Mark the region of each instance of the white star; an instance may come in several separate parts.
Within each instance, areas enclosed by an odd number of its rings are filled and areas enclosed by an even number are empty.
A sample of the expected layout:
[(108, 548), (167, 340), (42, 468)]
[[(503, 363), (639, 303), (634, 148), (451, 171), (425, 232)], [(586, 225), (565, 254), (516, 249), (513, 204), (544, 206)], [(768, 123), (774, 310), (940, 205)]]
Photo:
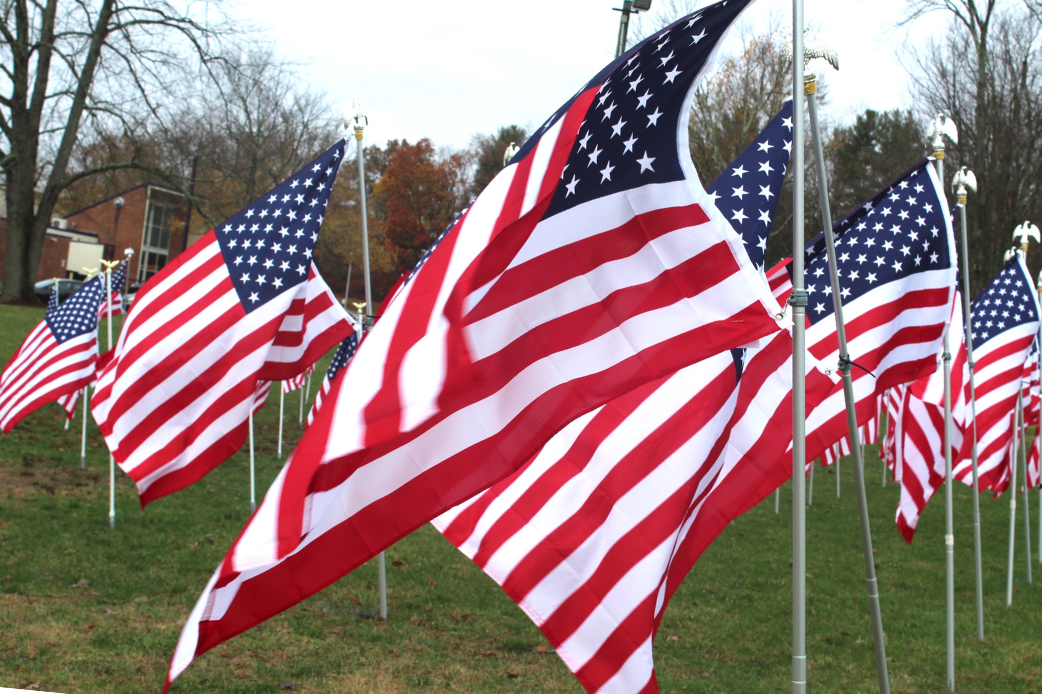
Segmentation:
[(666, 78), (664, 84), (669, 83), (673, 83), (676, 77), (683, 73), (675, 67), (665, 74)]
[(637, 109), (647, 106), (647, 101), (653, 96), (650, 91), (646, 91), (645, 95), (638, 97), (638, 104)]
[(759, 195), (763, 197), (768, 200), (774, 196), (769, 186), (760, 186), (760, 191)]
[(696, 44), (707, 35), (703, 28), (700, 33), (696, 35), (692, 35), (691, 40), (692, 38), (692, 45)]
[(611, 137), (612, 138), (616, 136), (621, 136), (621, 130), (627, 123), (620, 118), (620, 119), (616, 124), (612, 126), (613, 133)]
[(627, 90), (627, 94), (628, 93), (635, 90), (639, 84), (643, 80), (642, 76), (638, 75), (637, 79), (629, 83), (631, 87)]
[(588, 167), (594, 164), (598, 164), (597, 159), (602, 151), (597, 145), (595, 148), (589, 155), (589, 160)]
[(877, 278), (875, 273), (868, 273), (866, 279), (869, 283), (873, 283), (877, 281)]
[(824, 304), (817, 304), (815, 307), (815, 311), (819, 313), (821, 313), (825, 311), (825, 309)]
[(649, 122), (648, 127), (652, 126), (657, 125), (657, 121), (663, 114), (656, 108), (655, 112), (648, 115)]
[(762, 142), (758, 144), (758, 151), (768, 153), (769, 155), (769, 150), (774, 147), (767, 141)]
[(276, 277), (273, 281), (273, 285), (275, 289), (281, 288), (281, 287), (283, 283), (281, 279), (282, 278)]
[(783, 119), (783, 127), (787, 128), (790, 132), (792, 130), (793, 126), (792, 118), (788, 116), (788, 118)]
[(769, 213), (766, 211), (761, 210), (758, 220), (763, 222), (767, 225), (770, 225), (771, 219)]
[(640, 173), (642, 173), (646, 170), (654, 171), (652, 166), (652, 162), (655, 161), (655, 158), (649, 157), (646, 151), (645, 152), (643, 158), (637, 159), (637, 163), (641, 166)]
[(740, 165), (737, 169), (734, 170), (733, 175), (741, 179), (747, 171), (744, 169), (744, 165)]
[(744, 200), (744, 196), (748, 194), (744, 189), (744, 186), (739, 186), (741, 187), (733, 189), (732, 197), (736, 197), (740, 200)]
[(257, 294), (255, 293), (251, 293), (249, 299), (253, 302), (257, 302), (259, 298)]
[(736, 221), (742, 224), (748, 217), (744, 214), (744, 210), (738, 208), (733, 214), (732, 221)]
[(602, 118), (602, 122), (610, 118), (614, 109), (616, 108), (616, 105), (613, 101), (605, 110)]
[(661, 66), (664, 67), (668, 62), (674, 58), (674, 53), (673, 51), (667, 56), (660, 58)]
[(759, 165), (759, 172), (763, 172), (769, 176), (774, 169), (770, 166), (770, 160), (763, 162)]
[(893, 267), (895, 271), (900, 272), (902, 268), (902, 263), (901, 265), (900, 261), (895, 261), (893, 265)]
[(249, 265), (253, 266), (254, 265), (258, 262), (256, 256), (251, 256), (248, 261), (247, 261)]
[(586, 147), (589, 140), (593, 135), (589, 132), (579, 142), (579, 149), (583, 151)]
[(623, 154), (627, 153), (632, 151), (633, 144), (637, 141), (637, 138), (631, 134), (630, 138), (623, 142), (624, 150)]
[(599, 171), (602, 176), (601, 184), (606, 181), (611, 181), (610, 175), (614, 168), (610, 163), (610, 161), (608, 161), (605, 168)]
[(577, 184), (578, 180), (573, 174), (572, 181), (566, 185), (567, 192), (566, 193), (566, 198), (571, 195), (575, 193), (575, 188)]

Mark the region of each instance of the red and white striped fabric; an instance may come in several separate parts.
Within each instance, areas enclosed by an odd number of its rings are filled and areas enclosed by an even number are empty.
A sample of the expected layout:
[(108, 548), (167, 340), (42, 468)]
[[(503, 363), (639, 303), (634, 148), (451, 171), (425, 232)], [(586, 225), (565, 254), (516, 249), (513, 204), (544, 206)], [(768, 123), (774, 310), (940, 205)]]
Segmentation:
[(1027, 428), (1035, 426), (1035, 435), (1029, 450), (1027, 465), (1028, 487), (1033, 488), (1042, 485), (1042, 478), (1039, 467), (1039, 448), (1042, 441), (1038, 435), (1039, 427), (1040, 404), (1042, 404), (1042, 393), (1040, 385), (1039, 343), (1037, 337), (1029, 353), (1026, 365), (1022, 388), (1024, 402), (1027, 403), (1025, 411), (1025, 428), (1024, 435), (1027, 436)]
[[(878, 416), (879, 408), (882, 402), (882, 396), (877, 396), (876, 401), (876, 408), (867, 422), (858, 428), (859, 441), (862, 446), (879, 443), (879, 421)], [(852, 453), (849, 436), (845, 436), (825, 450), (821, 457), (823, 467), (829, 466)]]
[[(604, 70), (542, 127), (449, 230), (416, 274), (400, 290), (334, 385), (297, 448), (220, 567), (185, 628), (170, 668), (170, 680), (201, 653), (325, 587), (397, 540), (520, 467), (569, 422), (623, 394), (695, 362), (778, 331), (780, 309), (743, 249), (744, 245), (701, 188), (682, 142), (692, 89), (726, 30), (748, 2), (716, 4), (657, 33)], [(677, 72), (657, 90), (651, 120), (637, 110), (639, 96), (620, 87), (628, 62), (641, 59)], [(623, 159), (599, 160), (613, 133), (606, 113), (630, 122), (648, 148), (643, 166)], [(665, 61), (651, 55), (667, 33), (685, 46)]]
[(899, 385), (886, 390), (883, 396), (883, 402), (887, 415), (887, 428), (881, 446), (880, 455), (890, 472), (894, 481), (900, 481), (897, 469), (897, 462), (899, 445), (897, 433), (897, 423), (901, 420), (906, 385)]
[(0, 429), (6, 434), (23, 418), (46, 404), (81, 389), (95, 378), (95, 364), (98, 357), (97, 325), (98, 304), (104, 292), (104, 277), (100, 276), (86, 283), (59, 306), (53, 301), (44, 318), (28, 335), (0, 373)]
[[(123, 314), (123, 292), (125, 287), (127, 271), (129, 264), (129, 258), (124, 260), (112, 275), (111, 280), (111, 298), (112, 316)], [(109, 302), (103, 299), (100, 304), (99, 309), (99, 320), (105, 319), (108, 315), (108, 310)]]
[(117, 463), (136, 482), (142, 505), (192, 484), (244, 445), (254, 395), (260, 380), (284, 380), (298, 375), (352, 331), (346, 313), (319, 275), (310, 258), (344, 146), (342, 141), (298, 174), (202, 238), (155, 275), (140, 290), (123, 327), (113, 358), (102, 373), (91, 401), (93, 414)]
[(307, 416), (307, 426), (311, 425), (325, 398), (331, 390), (336, 377), (345, 366), (350, 362), (358, 348), (362, 335), (362, 326), (353, 318), (349, 318), (355, 328), (355, 332), (340, 344), (323, 379), (322, 383), (316, 394), (316, 398)]
[[(896, 525), (908, 543), (912, 542), (919, 517), (933, 494), (943, 485), (945, 478), (944, 431), (944, 391), (943, 354), (938, 354), (938, 370), (904, 388), (904, 398), (896, 424), (895, 436), (899, 439), (897, 466), (901, 493), (896, 515)], [(969, 376), (961, 298), (957, 292), (950, 331), (951, 371), (951, 401), (952, 415), (951, 442), (953, 465), (963, 444), (970, 421), (966, 396)]]
[(268, 380), (262, 380), (258, 382), (254, 395), (252, 414), (255, 415), (263, 408), (270, 393), (272, 382)]
[[(1039, 329), (1039, 301), (1021, 253), (1017, 252), (975, 301), (972, 310), (973, 341), (979, 488), (1001, 493), (1007, 489), (1010, 481), (1016, 403), (1031, 346)], [(971, 437), (965, 438), (954, 473), (956, 478), (968, 485), (972, 484)]]
[[(519, 471), (433, 521), (436, 527), (510, 595), (546, 636), (588, 692), (618, 694), (658, 691), (651, 646), (671, 596), (705, 549), (730, 521), (759, 502), (792, 475), (783, 453), (791, 443), (792, 337), (782, 330), (763, 348), (720, 354), (636, 390), (569, 424)], [(807, 370), (809, 403), (831, 390), (833, 381), (811, 367)]]
[(308, 379), (314, 371), (316, 365), (312, 364), (306, 371), (296, 376), (281, 382), (281, 392), (284, 394), (289, 393), (300, 388), (304, 387)]
[(69, 393), (58, 398), (56, 402), (66, 411), (67, 419), (72, 420), (74, 419), (78, 401), (83, 397), (83, 389), (79, 389), (81, 390)]
[(788, 299), (792, 292), (793, 287), (789, 270), (789, 266), (792, 262), (792, 258), (786, 258), (770, 269), (766, 274), (767, 280), (771, 290), (772, 294), (780, 304), (784, 304)]

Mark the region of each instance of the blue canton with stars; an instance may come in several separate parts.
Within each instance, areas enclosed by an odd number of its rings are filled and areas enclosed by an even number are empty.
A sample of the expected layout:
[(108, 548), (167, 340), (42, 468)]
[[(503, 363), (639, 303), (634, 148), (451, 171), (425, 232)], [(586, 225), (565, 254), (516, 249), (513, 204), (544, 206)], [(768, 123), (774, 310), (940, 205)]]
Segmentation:
[[(943, 203), (927, 168), (934, 164), (924, 160), (847, 217), (834, 225), (838, 271), (844, 302), (849, 302), (886, 283), (903, 280), (914, 274), (951, 268), (952, 261)], [(807, 246), (805, 279), (810, 301), (807, 314), (812, 325), (831, 316), (833, 312), (832, 293), (824, 235), (820, 234)]]
[(706, 191), (737, 233), (742, 237), (748, 255), (757, 269), (764, 268), (767, 241), (791, 153), (792, 101), (788, 100), (755, 140), (730, 166), (707, 187)]
[(971, 308), (973, 345), (976, 350), (989, 340), (1006, 332), (1015, 327), (1040, 320), (1035, 301), (1032, 296), (1031, 281), (1019, 259), (1015, 257), (1008, 261), (1001, 271), (974, 301)]
[[(722, 36), (751, 0), (725, 0), (710, 5), (678, 21), (641, 42), (606, 67), (544, 123), (521, 148), (512, 161), (517, 162), (529, 154), (546, 131), (564, 116), (579, 95), (593, 88), (600, 88), (581, 126), (558, 187), (543, 218), (549, 217), (594, 199), (649, 184), (684, 180), (678, 136), (680, 119), (687, 116), (687, 96), (691, 86), (706, 65)], [(689, 152), (682, 153), (689, 160)]]
[(215, 229), (218, 242), (240, 302), (248, 314), (283, 292), (307, 281), (313, 252), (328, 201), (344, 152), (345, 142), (341, 140), (306, 167)]
[(111, 290), (115, 293), (122, 293), (124, 288), (127, 274), (127, 270), (129, 263), (128, 261), (123, 261), (118, 267), (111, 277)]
[(82, 286), (59, 306), (51, 310), (50, 305), (44, 318), (56, 341), (60, 344), (97, 330), (99, 307), (105, 292), (105, 278), (103, 274), (99, 274)]
[(340, 344), (332, 360), (326, 375), (326, 380), (330, 382), (334, 379), (338, 372), (348, 364), (353, 357), (358, 347), (360, 339), (360, 331), (356, 330), (352, 334), (343, 340)]
[(57, 310), (59, 306), (59, 299), (58, 295), (59, 287), (59, 281), (56, 281), (52, 287), (52, 291), (50, 295), (45, 313), (46, 315), (50, 315), (52, 312)]

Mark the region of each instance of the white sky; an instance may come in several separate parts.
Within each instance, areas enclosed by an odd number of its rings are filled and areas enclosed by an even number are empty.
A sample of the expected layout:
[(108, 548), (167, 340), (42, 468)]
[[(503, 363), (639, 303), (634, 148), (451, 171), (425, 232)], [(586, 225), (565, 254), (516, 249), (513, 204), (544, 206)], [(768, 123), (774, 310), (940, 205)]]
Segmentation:
[[(303, 73), (338, 104), (360, 99), (370, 119), (367, 141), (382, 144), (390, 138), (431, 138), (436, 146), (464, 147), (475, 132), (492, 132), (509, 123), (535, 128), (613, 57), (618, 28), (620, 0), (556, 0), (542, 4), (517, 0), (460, 0), (445, 2), (422, 0), (297, 0), (289, 8), (284, 0), (252, 0), (239, 6), (239, 16), (268, 31), (283, 56), (308, 63)], [(827, 76), (833, 119), (845, 121), (863, 108), (885, 109), (910, 106), (909, 83), (899, 60), (910, 38), (920, 41), (942, 30), (947, 19), (939, 13), (919, 21), (913, 33), (889, 30), (906, 3), (902, 0), (806, 0), (806, 19), (840, 49), (841, 73)], [(791, 27), (791, 1), (760, 0), (747, 10), (743, 20), (758, 25), (773, 13)], [(666, 0), (653, 0), (648, 22), (665, 9)]]

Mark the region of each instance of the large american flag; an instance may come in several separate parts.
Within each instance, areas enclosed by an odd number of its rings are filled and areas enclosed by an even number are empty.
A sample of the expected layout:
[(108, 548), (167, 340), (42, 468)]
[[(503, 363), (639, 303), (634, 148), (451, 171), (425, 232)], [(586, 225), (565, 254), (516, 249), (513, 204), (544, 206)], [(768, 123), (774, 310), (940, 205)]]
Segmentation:
[[(1021, 252), (1017, 252), (975, 300), (971, 309), (978, 454), (979, 487), (999, 493), (1007, 489), (1010, 479), (1016, 402), (1029, 352), (1039, 328), (1039, 301)], [(966, 437), (953, 476), (967, 484), (972, 484), (971, 441)]]
[[(112, 274), (111, 279), (111, 296), (112, 316), (123, 314), (123, 293), (125, 286), (129, 259), (125, 259)], [(108, 317), (108, 301), (103, 299), (99, 307), (99, 320)]]
[[(483, 493), (434, 520), (440, 531), (503, 587), (545, 633), (569, 667), (589, 691), (638, 692), (654, 687), (652, 641), (671, 595), (698, 556), (731, 519), (759, 501), (790, 475), (781, 457), (791, 440), (791, 337), (786, 333), (773, 337), (766, 349), (736, 350), (718, 355), (626, 394), (567, 426), (521, 469)], [(706, 191), (727, 193), (717, 204), (733, 222), (760, 267), (774, 209), (787, 166), (791, 102)], [(751, 202), (729, 193), (754, 185), (763, 195), (760, 218), (751, 224), (738, 213)], [(833, 383), (814, 370), (810, 359), (811, 396), (830, 391)], [(761, 161), (760, 176), (746, 175), (752, 162)], [(780, 150), (767, 159), (770, 143)]]
[[(325, 587), (411, 531), (514, 471), (569, 422), (622, 394), (700, 360), (776, 332), (780, 310), (734, 232), (711, 203), (691, 168), (686, 139), (689, 98), (723, 34), (749, 2), (731, 1), (710, 6), (663, 29), (608, 66), (541, 127), (452, 228), (416, 274), (399, 292), (340, 377), (265, 499), (225, 559), (183, 631), (169, 674), (174, 678), (196, 655)], [(278, 587), (292, 575), (293, 593)]]
[(94, 379), (98, 348), (97, 334), (98, 320), (98, 304), (104, 294), (105, 280), (104, 275), (98, 275), (86, 283), (59, 306), (57, 302), (56, 291), (52, 293), (44, 319), (33, 329), (10, 359), (0, 376), (0, 428), (6, 434), (24, 417), (46, 404), (83, 388)]
[[(950, 319), (956, 279), (955, 246), (948, 205), (931, 161), (922, 161), (834, 226), (838, 267), (850, 357), (855, 364), (852, 375), (859, 425), (864, 425), (874, 414), (877, 396), (893, 386), (914, 381), (936, 369), (936, 357)], [(807, 312), (807, 342), (809, 352), (823, 364), (837, 370), (839, 354), (824, 237), (820, 234), (806, 249), (805, 281), (810, 301)], [(811, 461), (848, 434), (843, 391), (841, 387), (807, 416), (807, 458)], [(777, 267), (770, 274), (784, 299), (785, 294)]]
[(346, 313), (318, 274), (311, 257), (344, 149), (342, 140), (292, 177), (199, 240), (145, 284), (138, 295), (117, 342), (114, 357), (102, 373), (92, 400), (92, 410), (115, 460), (136, 482), (142, 504), (184, 488), (224, 461), (245, 443), (252, 398), (260, 380), (285, 380), (298, 374), (351, 332)]

